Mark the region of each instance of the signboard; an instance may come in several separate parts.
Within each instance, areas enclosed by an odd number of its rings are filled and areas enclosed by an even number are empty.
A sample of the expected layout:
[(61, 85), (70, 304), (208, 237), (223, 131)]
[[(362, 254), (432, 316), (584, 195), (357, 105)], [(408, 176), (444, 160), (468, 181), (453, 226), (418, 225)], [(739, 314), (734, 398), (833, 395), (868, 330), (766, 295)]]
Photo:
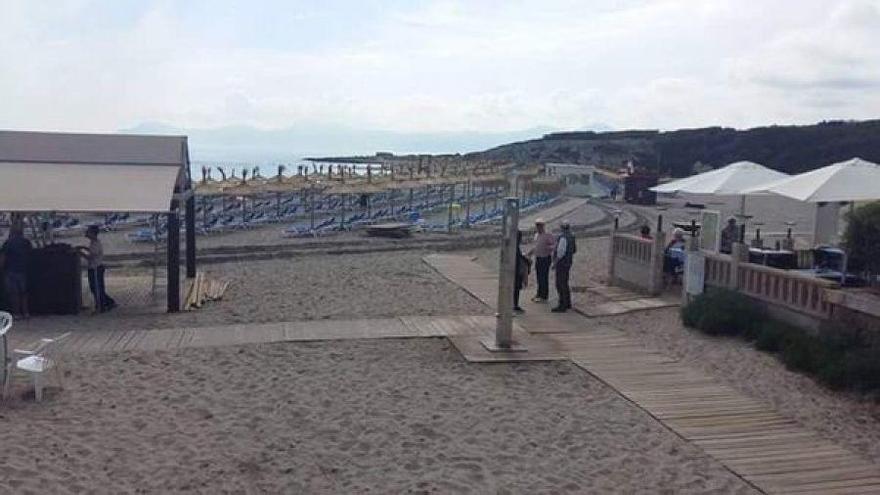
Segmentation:
[(698, 251), (688, 251), (685, 261), (684, 282), (684, 287), (686, 294), (695, 296), (703, 293), (705, 280), (705, 255)]
[(709, 251), (718, 253), (720, 249), (721, 229), (721, 214), (719, 211), (705, 210), (700, 211), (700, 248)]

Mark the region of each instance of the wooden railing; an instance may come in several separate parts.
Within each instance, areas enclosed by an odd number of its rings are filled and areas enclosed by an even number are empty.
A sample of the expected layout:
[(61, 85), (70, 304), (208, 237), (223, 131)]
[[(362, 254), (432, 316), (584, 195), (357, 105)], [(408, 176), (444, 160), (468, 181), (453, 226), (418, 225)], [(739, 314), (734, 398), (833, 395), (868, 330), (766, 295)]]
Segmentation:
[(733, 286), (732, 274), (733, 268), (732, 258), (728, 255), (712, 253), (706, 253), (705, 262), (705, 272), (704, 283), (709, 286), (718, 287), (729, 288)]
[(832, 305), (827, 299), (826, 290), (839, 288), (839, 284), (814, 277), (803, 275), (799, 273), (748, 263), (740, 263), (738, 271), (740, 291), (747, 295), (767, 302), (784, 306), (790, 309), (821, 318), (830, 318), (832, 313)]
[(650, 265), (651, 261), (653, 241), (632, 235), (626, 234), (614, 234), (612, 250), (614, 256), (620, 256), (639, 263)]
[(756, 299), (784, 307), (788, 309), (824, 319), (830, 318), (832, 314), (832, 305), (826, 290), (839, 288), (839, 284), (799, 273), (740, 261), (735, 270), (732, 256), (722, 254), (706, 253), (705, 275), (704, 279), (706, 286), (736, 289), (742, 293)]

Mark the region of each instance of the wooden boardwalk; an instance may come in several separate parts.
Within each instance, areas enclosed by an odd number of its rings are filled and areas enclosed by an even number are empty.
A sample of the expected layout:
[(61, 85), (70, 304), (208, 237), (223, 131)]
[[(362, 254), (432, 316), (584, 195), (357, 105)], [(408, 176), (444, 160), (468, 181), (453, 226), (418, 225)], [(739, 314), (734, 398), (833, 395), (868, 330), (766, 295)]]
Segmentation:
[[(548, 306), (521, 301), (527, 312), (515, 319), (519, 327), (537, 337), (550, 340), (560, 353), (614, 389), (683, 438), (697, 445), (743, 479), (765, 493), (806, 494), (847, 494), (880, 493), (880, 469), (872, 463), (848, 450), (820, 437), (795, 421), (776, 412), (770, 405), (749, 397), (700, 372), (645, 347), (612, 327), (591, 324), (591, 320), (575, 313), (551, 314)], [(430, 255), (425, 260), (442, 274), (491, 307), (496, 306), (497, 275), (464, 256)]]
[[(175, 328), (151, 330), (107, 331), (77, 332), (65, 342), (63, 349), (64, 354), (88, 354), (133, 351), (155, 351), (185, 348), (296, 341), (397, 338), (474, 336), (491, 336), (495, 326), (495, 318), (491, 316), (461, 316), (439, 317), (406, 316), (393, 318), (352, 320), (323, 320), (186, 328)], [(15, 332), (14, 328), (10, 335), (12, 347), (21, 345), (34, 336)]]

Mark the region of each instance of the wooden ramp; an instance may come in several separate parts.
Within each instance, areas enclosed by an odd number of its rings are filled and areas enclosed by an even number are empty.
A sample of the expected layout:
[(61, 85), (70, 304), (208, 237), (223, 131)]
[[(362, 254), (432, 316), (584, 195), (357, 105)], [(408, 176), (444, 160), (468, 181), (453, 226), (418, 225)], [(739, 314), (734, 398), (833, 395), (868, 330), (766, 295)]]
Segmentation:
[[(612, 327), (593, 324), (581, 315), (549, 313), (548, 306), (522, 302), (527, 312), (515, 319), (519, 327), (552, 342), (560, 353), (614, 389), (683, 438), (694, 443), (764, 493), (807, 494), (847, 494), (880, 493), (880, 469), (874, 464), (803, 427), (795, 421), (778, 413), (769, 405), (744, 394), (666, 356), (650, 350)], [(492, 272), (466, 257), (431, 255), (425, 260), (448, 278), (493, 308), (498, 279)]]

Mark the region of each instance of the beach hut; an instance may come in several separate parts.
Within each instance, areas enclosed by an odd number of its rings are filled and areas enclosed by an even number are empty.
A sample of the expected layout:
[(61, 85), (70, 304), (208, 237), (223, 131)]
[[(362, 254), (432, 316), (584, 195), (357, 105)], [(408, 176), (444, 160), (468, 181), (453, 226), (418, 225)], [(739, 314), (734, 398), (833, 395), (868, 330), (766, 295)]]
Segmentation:
[(108, 134), (77, 134), (40, 132), (0, 131), (0, 211), (27, 213), (67, 212), (76, 213), (146, 213), (166, 215), (168, 228), (167, 245), (167, 308), (169, 312), (180, 311), (180, 216), (182, 207), (186, 208), (186, 275), (191, 278), (196, 276), (195, 213), (187, 140), (186, 136), (160, 136)]

